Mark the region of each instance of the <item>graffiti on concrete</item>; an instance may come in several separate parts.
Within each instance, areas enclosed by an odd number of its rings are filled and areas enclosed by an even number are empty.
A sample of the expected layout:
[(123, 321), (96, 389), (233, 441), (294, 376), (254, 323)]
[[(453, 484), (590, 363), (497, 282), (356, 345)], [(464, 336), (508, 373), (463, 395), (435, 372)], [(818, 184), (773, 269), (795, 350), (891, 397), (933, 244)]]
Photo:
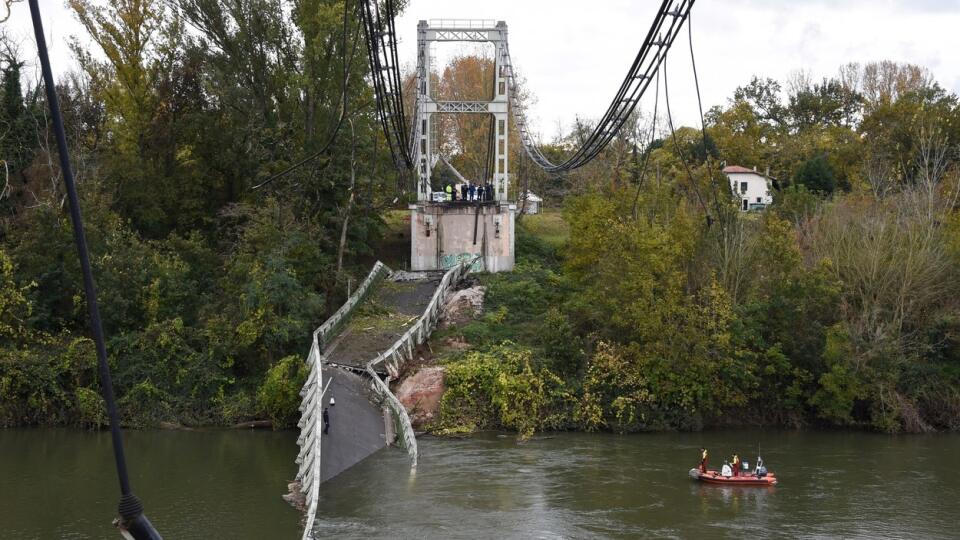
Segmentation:
[[(453, 267), (463, 261), (468, 261), (476, 257), (476, 254), (466, 253), (462, 253), (460, 254), (449, 254), (441, 256), (441, 268), (445, 270)], [(483, 264), (482, 258), (478, 258), (471, 266), (471, 272), (481, 272)]]

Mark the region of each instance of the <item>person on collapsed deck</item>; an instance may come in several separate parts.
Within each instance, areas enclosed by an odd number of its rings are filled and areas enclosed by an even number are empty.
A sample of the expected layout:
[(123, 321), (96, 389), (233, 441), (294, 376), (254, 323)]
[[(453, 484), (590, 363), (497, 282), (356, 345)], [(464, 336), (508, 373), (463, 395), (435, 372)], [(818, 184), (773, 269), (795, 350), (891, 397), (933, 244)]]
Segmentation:
[(707, 470), (708, 451), (702, 447), (701, 451), (700, 472), (706, 474)]

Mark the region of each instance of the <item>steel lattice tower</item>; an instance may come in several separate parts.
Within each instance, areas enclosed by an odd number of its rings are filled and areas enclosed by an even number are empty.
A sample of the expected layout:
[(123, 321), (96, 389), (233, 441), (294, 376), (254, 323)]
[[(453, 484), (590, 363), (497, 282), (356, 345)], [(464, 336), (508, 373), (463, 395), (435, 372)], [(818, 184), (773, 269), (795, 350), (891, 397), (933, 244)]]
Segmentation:
[[(509, 185), (508, 131), (509, 127), (510, 79), (511, 73), (507, 45), (508, 31), (505, 21), (475, 20), (421, 20), (418, 25), (418, 59), (416, 75), (417, 91), (414, 132), (419, 137), (414, 149), (418, 181), (418, 201), (425, 202), (431, 198), (431, 171), (438, 161), (436, 134), (433, 128), (436, 114), (491, 114), (494, 118), (494, 160), (492, 180), (496, 201), (506, 201)], [(444, 101), (434, 99), (431, 94), (430, 74), (432, 61), (431, 44), (440, 42), (467, 42), (490, 43), (495, 47), (495, 76), (493, 98), (488, 101)], [(484, 178), (481, 183), (492, 179)]]

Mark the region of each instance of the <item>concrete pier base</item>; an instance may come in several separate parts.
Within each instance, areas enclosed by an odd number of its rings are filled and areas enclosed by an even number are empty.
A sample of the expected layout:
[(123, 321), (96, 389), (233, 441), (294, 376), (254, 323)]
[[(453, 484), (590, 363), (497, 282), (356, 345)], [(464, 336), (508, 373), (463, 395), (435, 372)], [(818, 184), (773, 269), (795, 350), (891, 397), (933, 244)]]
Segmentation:
[(473, 269), (475, 271), (504, 272), (513, 270), (515, 259), (515, 227), (516, 205), (505, 201), (491, 201), (480, 203), (473, 202), (421, 203), (410, 205), (411, 217), (411, 270), (418, 271), (449, 269), (465, 259), (471, 259), (478, 255), (482, 256)]

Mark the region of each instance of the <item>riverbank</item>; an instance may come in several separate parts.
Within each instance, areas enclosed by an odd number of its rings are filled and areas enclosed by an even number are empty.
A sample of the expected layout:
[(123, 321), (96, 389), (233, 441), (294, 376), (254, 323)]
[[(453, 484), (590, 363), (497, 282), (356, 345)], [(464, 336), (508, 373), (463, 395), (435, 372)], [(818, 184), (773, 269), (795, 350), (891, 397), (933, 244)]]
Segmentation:
[[(661, 231), (627, 223), (610, 214), (607, 229), (598, 229), (592, 220), (602, 218), (609, 201), (591, 193), (571, 200), (566, 213), (577, 216), (571, 225), (558, 210), (524, 218), (517, 234), (517, 270), (508, 274), (481, 274), (465, 286), (484, 293), (481, 313), (435, 333), (419, 365), (406, 374), (413, 377), (419, 367), (431, 369), (428, 382), (443, 370), (443, 386), (432, 383), (427, 402), (436, 404), (419, 427), (435, 434), (459, 434), (488, 429), (514, 430), (524, 438), (543, 431), (566, 430), (629, 432), (740, 426), (823, 427), (892, 432), (954, 431), (960, 428), (960, 344), (953, 334), (942, 337), (936, 358), (887, 357), (861, 365), (848, 324), (832, 306), (839, 286), (817, 268), (796, 267), (775, 278), (784, 281), (737, 302), (713, 279), (700, 291), (686, 282), (689, 262), (673, 254), (671, 245), (655, 238)], [(781, 257), (787, 258), (796, 241), (779, 217), (772, 213), (755, 218), (773, 236), (767, 242), (783, 242)], [(619, 227), (637, 243), (610, 248), (624, 239), (608, 232)], [(408, 407), (415, 413), (423, 394), (416, 391)]]

